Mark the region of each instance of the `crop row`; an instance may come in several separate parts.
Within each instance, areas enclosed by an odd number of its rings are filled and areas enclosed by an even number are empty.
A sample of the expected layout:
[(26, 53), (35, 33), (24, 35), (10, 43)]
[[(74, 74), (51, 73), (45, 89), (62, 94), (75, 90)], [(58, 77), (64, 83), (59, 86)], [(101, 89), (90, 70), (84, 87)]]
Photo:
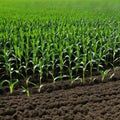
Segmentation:
[[(96, 71), (102, 75), (104, 80), (105, 70), (107, 68), (114, 68), (115, 66), (119, 66), (120, 60), (120, 22), (116, 21), (112, 19), (106, 20), (95, 20), (91, 21), (82, 19), (78, 21), (64, 21), (60, 20), (48, 21), (40, 21), (39, 19), (23, 20), (14, 20), (2, 19), (0, 22), (1, 23), (0, 28), (0, 86), (2, 87), (3, 83), (8, 83), (11, 88), (11, 94), (15, 84), (22, 82), (27, 83), (21, 87), (27, 91), (28, 84), (38, 85), (39, 91), (43, 83), (50, 79), (54, 84), (56, 80), (63, 79), (70, 79), (71, 84), (76, 80), (83, 82), (86, 75), (86, 73), (92, 78), (93, 72)], [(35, 79), (30, 82), (30, 78), (38, 74), (39, 80), (35, 81)]]

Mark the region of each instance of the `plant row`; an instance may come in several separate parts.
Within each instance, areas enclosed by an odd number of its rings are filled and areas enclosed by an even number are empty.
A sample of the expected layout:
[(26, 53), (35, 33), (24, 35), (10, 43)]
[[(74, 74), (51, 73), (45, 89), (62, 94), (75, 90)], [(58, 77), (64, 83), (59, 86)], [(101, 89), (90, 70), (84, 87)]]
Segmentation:
[[(0, 27), (0, 87), (7, 83), (10, 87), (10, 93), (13, 93), (13, 88), (16, 84), (25, 83), (21, 85), (23, 89), (27, 90), (29, 84), (32, 84), (38, 87), (40, 92), (42, 83), (46, 82), (50, 79), (54, 84), (56, 80), (70, 79), (71, 84), (76, 80), (83, 82), (86, 75), (89, 75), (92, 81), (93, 72), (96, 72), (104, 76), (106, 72), (104, 71), (108, 68), (114, 68), (115, 66), (119, 66), (120, 60), (120, 23), (112, 19), (106, 20), (105, 19), (101, 20), (86, 20), (82, 19), (78, 21), (52, 20), (54, 21), (40, 21), (39, 19), (21, 20), (14, 20), (2, 19)], [(39, 80), (32, 80), (30, 79), (36, 75), (39, 77)]]

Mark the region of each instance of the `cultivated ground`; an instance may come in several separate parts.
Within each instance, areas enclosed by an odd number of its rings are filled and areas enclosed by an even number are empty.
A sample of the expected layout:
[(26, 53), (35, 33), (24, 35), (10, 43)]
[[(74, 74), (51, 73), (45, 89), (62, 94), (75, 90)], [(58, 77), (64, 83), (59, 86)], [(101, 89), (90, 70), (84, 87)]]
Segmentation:
[[(0, 120), (120, 120), (120, 69), (116, 69), (115, 74), (115, 76), (111, 79), (109, 79), (109, 76), (114, 72), (110, 72), (106, 78), (104, 82), (100, 82), (101, 77), (100, 76), (96, 76), (94, 82), (84, 83), (83, 85), (76, 82), (71, 87), (68, 82), (69, 81), (56, 82), (56, 86), (55, 87), (50, 83), (46, 84), (44, 88), (42, 89), (41, 93), (37, 93), (35, 88), (31, 88), (31, 97), (27, 97), (24, 93), (23, 94), (21, 89), (15, 90), (13, 95), (9, 95), (5, 90), (1, 91), (0, 100)], [(89, 77), (85, 80), (88, 81)]]
[[(0, 83), (4, 80), (4, 76), (9, 75), (5, 79), (10, 78), (11, 75), (7, 74), (17, 73), (16, 78), (14, 79), (19, 79), (19, 83), (21, 83), (21, 79), (18, 75), (18, 73), (25, 73), (27, 74), (27, 70), (31, 70), (31, 63), (33, 64), (37, 60), (43, 60), (43, 63), (38, 61), (32, 67), (33, 69), (37, 65), (43, 66), (45, 62), (45, 67), (53, 65), (50, 60), (56, 56), (58, 56), (57, 66), (62, 65), (66, 59), (61, 60), (59, 56), (59, 55), (63, 55), (62, 49), (65, 48), (59, 49), (60, 45), (56, 44), (54, 48), (52, 53), (49, 46), (54, 44), (50, 40), (56, 40), (61, 41), (61, 47), (64, 41), (68, 41), (70, 42), (64, 43), (66, 47), (65, 52), (68, 52), (68, 48), (70, 48), (70, 56), (65, 58), (72, 58), (72, 53), (75, 53), (75, 59), (78, 63), (79, 67), (79, 61), (86, 63), (86, 53), (92, 55), (93, 55), (93, 59), (89, 56), (90, 61), (94, 60), (95, 56), (99, 62), (105, 58), (106, 62), (110, 62), (109, 58), (108, 53), (110, 53), (112, 64), (118, 60), (118, 66), (120, 66), (120, 60), (119, 62), (120, 54), (120, 4), (120, 0), (0, 0)], [(101, 76), (94, 76), (92, 81), (90, 81), (90, 78), (86, 78), (84, 84), (77, 81), (72, 85), (70, 85), (70, 81), (66, 80), (62, 81), (57, 81), (54, 86), (52, 83), (41, 83), (45, 86), (41, 89), (41, 93), (38, 93), (35, 87), (29, 86), (30, 94), (29, 98), (18, 83), (16, 85), (12, 95), (9, 94), (9, 88), (4, 85), (0, 91), (0, 120), (120, 120), (120, 67), (114, 71), (109, 72), (104, 81), (101, 81)], [(75, 50), (78, 50), (78, 52), (73, 52), (72, 46), (76, 46)], [(78, 40), (79, 44), (77, 42), (73, 45), (73, 40)], [(41, 42), (38, 40), (43, 41), (43, 47), (41, 47)], [(90, 48), (99, 48), (97, 51)], [(39, 44), (34, 43), (35, 38)], [(30, 40), (30, 43), (26, 44), (27, 40)], [(49, 54), (53, 55), (55, 52), (55, 56), (48, 56)], [(84, 42), (84, 39), (88, 41), (90, 40), (90, 42)], [(99, 61), (97, 56), (99, 51)], [(102, 53), (105, 57), (101, 58)], [(70, 60), (74, 62), (74, 58)], [(68, 66), (67, 69), (72, 70)], [(10, 83), (13, 79), (9, 79)], [(81, 56), (81, 58), (76, 56), (76, 55)], [(39, 70), (40, 72), (42, 67), (40, 67)], [(17, 64), (20, 62), (21, 66)], [(26, 84), (25, 80), (22, 81)], [(83, 41), (83, 44), (79, 43)], [(33, 51), (36, 53), (33, 55)], [(115, 61), (112, 61), (114, 57)], [(48, 68), (47, 72), (50, 72)], [(37, 54), (37, 49), (39, 54)], [(21, 72), (22, 68), (24, 70)], [(34, 79), (36, 82), (36, 77)], [(65, 55), (68, 56), (68, 53)], [(96, 47), (93, 45), (97, 45)], [(85, 54), (81, 54), (85, 52)], [(35, 46), (40, 45), (37, 47)], [(14, 68), (10, 67), (13, 66)]]

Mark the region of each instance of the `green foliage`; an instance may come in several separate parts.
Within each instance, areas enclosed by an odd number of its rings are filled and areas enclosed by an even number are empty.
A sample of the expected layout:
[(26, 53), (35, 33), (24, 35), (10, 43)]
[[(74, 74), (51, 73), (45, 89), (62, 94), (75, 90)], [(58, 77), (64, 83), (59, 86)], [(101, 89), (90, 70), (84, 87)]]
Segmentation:
[[(42, 83), (47, 81), (50, 79), (54, 84), (56, 80), (61, 80), (65, 78), (70, 79), (71, 85), (76, 80), (84, 81), (86, 74), (90, 76), (92, 81), (92, 76), (94, 71), (96, 71), (102, 75), (102, 79), (103, 81), (107, 73), (108, 72), (104, 72), (107, 67), (108, 69), (110, 64), (113, 66), (120, 62), (120, 28), (119, 15), (120, 5), (118, 4), (119, 0), (113, 1), (115, 2), (106, 0), (104, 2), (99, 0), (95, 1), (95, 0), (74, 0), (67, 1), (69, 0), (32, 0), (28, 1), (20, 0), (16, 1), (6, 0), (7, 1), (0, 0), (0, 65), (0, 87), (2, 87), (4, 81), (8, 83), (10, 87), (10, 94), (15, 84), (17, 84), (21, 79), (25, 79), (23, 83), (26, 83), (26, 86), (22, 86), (28, 97), (30, 95), (28, 87), (30, 83), (31, 84), (37, 87), (39, 92), (43, 85)], [(36, 84), (36, 81), (29, 81), (30, 78), (34, 77), (34, 75), (38, 75), (39, 79)], [(13, 79), (17, 79), (14, 85)], [(10, 83), (8, 80), (6, 81), (5, 78), (10, 79)], [(103, 8), (106, 2), (106, 7)]]

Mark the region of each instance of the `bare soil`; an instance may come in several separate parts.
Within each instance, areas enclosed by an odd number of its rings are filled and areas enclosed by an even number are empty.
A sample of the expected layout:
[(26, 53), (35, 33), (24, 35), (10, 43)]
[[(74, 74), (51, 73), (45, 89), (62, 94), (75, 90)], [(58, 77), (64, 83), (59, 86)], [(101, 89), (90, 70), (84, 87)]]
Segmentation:
[(54, 85), (50, 83), (46, 83), (42, 89), (41, 93), (38, 93), (34, 87), (30, 88), (31, 93), (30, 97), (27, 97), (25, 93), (22, 92), (22, 89), (17, 89), (13, 91), (15, 92), (11, 95), (7, 92), (7, 88), (2, 91), (1, 90), (0, 99), (0, 120), (120, 120), (120, 69), (116, 69), (114, 72), (115, 74), (111, 79), (110, 77), (113, 73), (113, 71), (109, 72), (109, 73), (103, 82), (101, 80), (101, 76), (94, 76), (95, 79), (92, 81), (89, 80), (89, 78), (86, 78), (85, 82), (82, 84), (77, 81), (72, 85), (70, 85), (68, 80), (64, 81), (58, 81), (54, 87)]

